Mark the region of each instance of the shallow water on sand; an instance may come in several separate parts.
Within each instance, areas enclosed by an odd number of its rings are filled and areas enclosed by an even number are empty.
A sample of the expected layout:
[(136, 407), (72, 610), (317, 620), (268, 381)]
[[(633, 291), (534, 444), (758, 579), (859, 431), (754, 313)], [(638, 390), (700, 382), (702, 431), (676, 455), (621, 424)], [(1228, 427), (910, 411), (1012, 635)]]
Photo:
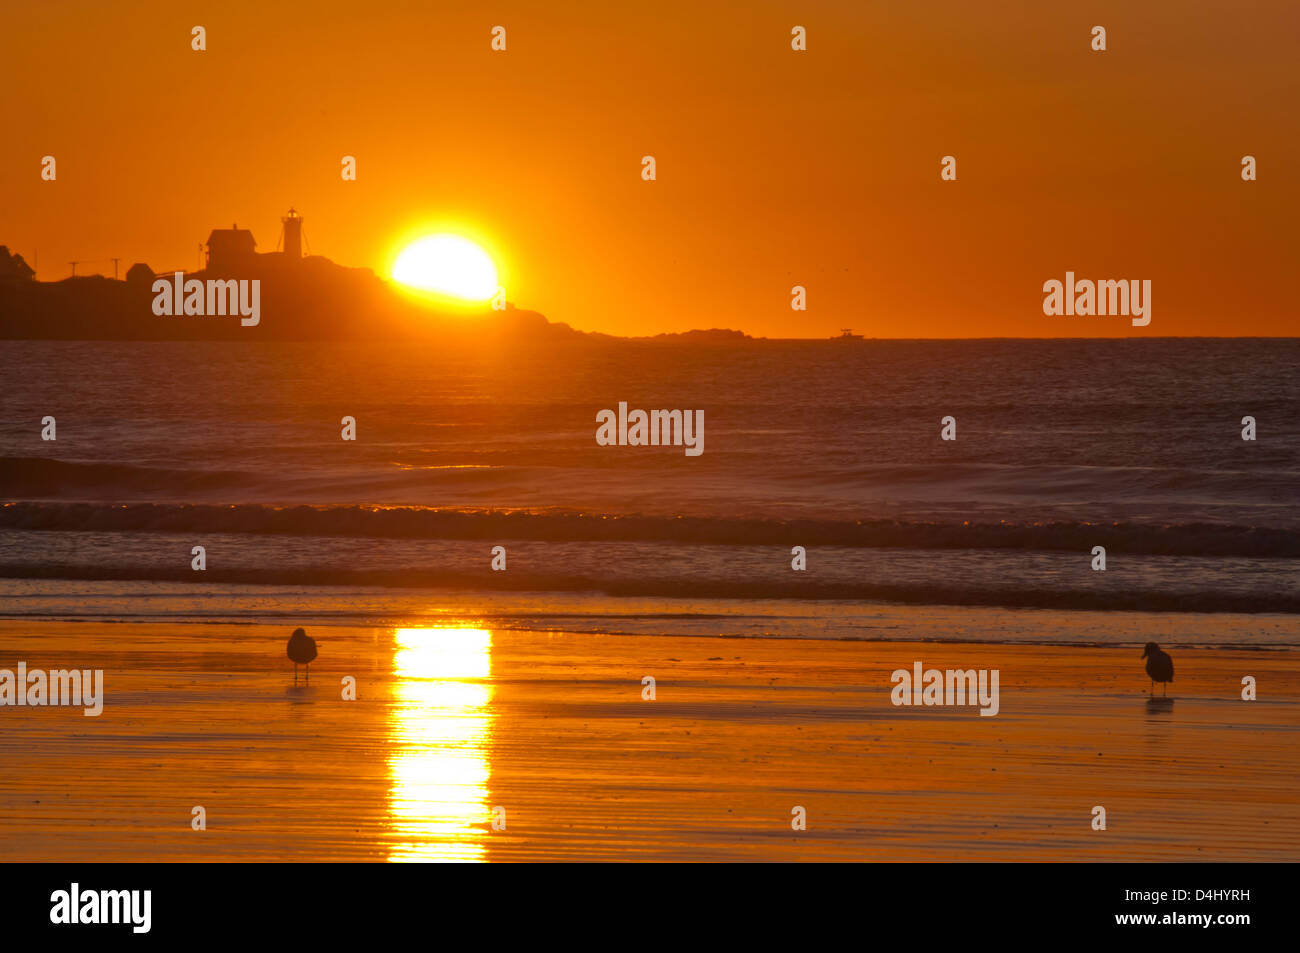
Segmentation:
[[(1172, 702), (1152, 702), (1135, 648), (630, 636), (496, 629), (464, 616), (441, 627), (316, 626), (321, 658), (295, 686), (282, 625), (0, 622), (0, 666), (103, 668), (106, 703), (98, 719), (69, 708), (4, 708), (0, 740), (0, 855), (12, 860), (466, 860), (585, 859), (916, 860), (1300, 860), (1300, 811), (1293, 796), (1300, 779), (1300, 680), (1294, 651), (1178, 649)], [(928, 667), (997, 668), (1001, 674), (999, 715), (981, 718), (976, 708), (909, 708), (890, 704), (890, 673), (916, 661)], [(1240, 701), (1242, 676), (1258, 679), (1259, 701)], [(791, 830), (793, 807), (807, 809), (807, 831)], [(1107, 830), (1090, 829), (1095, 805), (1107, 808)], [(190, 829), (195, 805), (206, 808), (207, 831)], [(343, 677), (356, 678), (356, 701), (341, 698)], [(655, 701), (641, 699), (645, 675), (657, 679)], [(504, 809), (505, 830), (491, 827), (496, 808)]]
[(1080, 612), (994, 606), (908, 605), (839, 600), (612, 597), (592, 592), (430, 591), (373, 587), (274, 586), (68, 580), (0, 580), (0, 619), (44, 621), (173, 622), (181, 632), (191, 623), (312, 624), (403, 627), (459, 624), (466, 619), (488, 628), (655, 636), (1068, 644), (1142, 644), (1150, 639), (1170, 646), (1300, 648), (1300, 616), (1289, 613), (1226, 613), (1118, 611)]

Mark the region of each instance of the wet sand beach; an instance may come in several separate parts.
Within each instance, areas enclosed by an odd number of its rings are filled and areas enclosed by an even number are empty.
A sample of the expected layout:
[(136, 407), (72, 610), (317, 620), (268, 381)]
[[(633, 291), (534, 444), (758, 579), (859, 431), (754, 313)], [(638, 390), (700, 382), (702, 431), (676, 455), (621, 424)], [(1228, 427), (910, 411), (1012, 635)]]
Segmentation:
[[(102, 715), (85, 718), (80, 708), (0, 707), (0, 855), (7, 860), (87, 861), (676, 860), (869, 860), (1300, 861), (1300, 672), (1293, 649), (1170, 649), (1177, 667), (1168, 702), (1149, 702), (1140, 639), (1119, 647), (627, 636), (506, 630), (309, 626), (321, 655), (297, 686), (284, 647), (291, 625), (0, 621), (0, 669), (102, 668), (106, 696)], [(889, 673), (918, 661), (926, 667), (1000, 670), (1000, 712), (983, 718), (976, 707), (894, 707)], [(1240, 700), (1245, 675), (1258, 679), (1258, 701)], [(807, 810), (807, 830), (791, 830), (793, 807)], [(207, 830), (191, 830), (193, 807), (206, 810)], [(642, 700), (644, 675), (656, 679), (656, 700)], [(1092, 830), (1092, 810), (1106, 809), (1107, 830)], [(356, 678), (356, 701), (342, 699), (344, 677)]]

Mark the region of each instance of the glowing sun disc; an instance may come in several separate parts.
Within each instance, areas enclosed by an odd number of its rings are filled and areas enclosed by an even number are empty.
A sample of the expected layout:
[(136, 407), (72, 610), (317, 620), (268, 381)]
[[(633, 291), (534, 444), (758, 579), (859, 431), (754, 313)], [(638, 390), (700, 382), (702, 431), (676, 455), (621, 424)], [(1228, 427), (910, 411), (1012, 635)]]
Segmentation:
[(497, 269), (489, 255), (474, 242), (457, 235), (443, 234), (420, 239), (405, 247), (395, 261), (392, 270), (392, 277), (401, 284), (423, 291), (450, 296), (470, 301), (484, 301), (494, 296), (498, 287)]

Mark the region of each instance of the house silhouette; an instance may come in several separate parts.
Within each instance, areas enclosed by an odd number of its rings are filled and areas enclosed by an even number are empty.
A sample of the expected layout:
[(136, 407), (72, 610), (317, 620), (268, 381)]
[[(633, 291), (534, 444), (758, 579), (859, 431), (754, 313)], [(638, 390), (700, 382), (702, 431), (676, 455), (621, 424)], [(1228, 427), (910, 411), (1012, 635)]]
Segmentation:
[(250, 230), (240, 228), (235, 224), (229, 229), (212, 229), (207, 242), (207, 270), (222, 272), (236, 270), (248, 265), (254, 260), (256, 243)]

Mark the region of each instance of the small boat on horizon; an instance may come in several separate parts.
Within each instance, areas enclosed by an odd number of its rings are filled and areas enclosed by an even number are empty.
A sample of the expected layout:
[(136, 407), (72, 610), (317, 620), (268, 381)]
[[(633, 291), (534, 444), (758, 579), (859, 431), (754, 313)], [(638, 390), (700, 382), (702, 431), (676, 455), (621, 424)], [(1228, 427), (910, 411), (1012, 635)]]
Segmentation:
[(848, 340), (864, 340), (863, 335), (858, 334), (854, 334), (851, 328), (842, 328), (840, 334), (831, 337), (831, 340), (843, 341)]

